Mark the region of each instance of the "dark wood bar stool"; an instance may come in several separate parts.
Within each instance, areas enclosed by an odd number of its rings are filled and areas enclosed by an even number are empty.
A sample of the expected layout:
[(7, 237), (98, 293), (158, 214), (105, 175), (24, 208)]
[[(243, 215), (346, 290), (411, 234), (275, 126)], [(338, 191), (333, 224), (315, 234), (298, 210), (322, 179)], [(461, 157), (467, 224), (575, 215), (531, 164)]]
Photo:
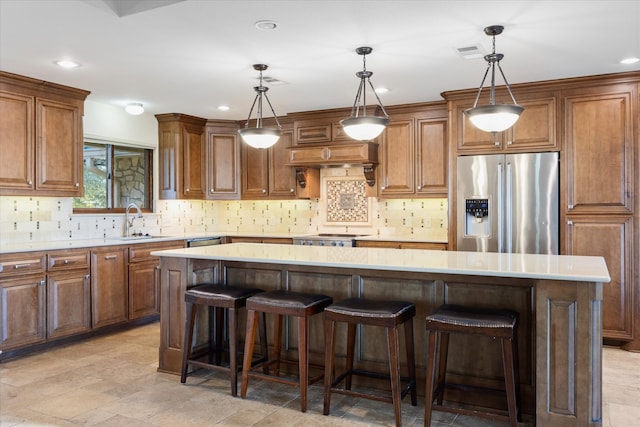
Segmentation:
[[(434, 313), (426, 317), (426, 327), (428, 334), (428, 343), (425, 403), (425, 427), (430, 426), (431, 414), (432, 410), (436, 410), (502, 420), (506, 420), (514, 427), (521, 418), (517, 335), (518, 313), (510, 310), (481, 309), (447, 304), (440, 306)], [(505, 379), (505, 391), (508, 409), (507, 414), (489, 409), (482, 411), (443, 405), (443, 396), (446, 388), (455, 388), (467, 391), (492, 392), (496, 390), (473, 386), (447, 383), (445, 379), (449, 337), (449, 333), (475, 334), (500, 339), (502, 348), (502, 361)], [(436, 373), (436, 365), (438, 357), (438, 337), (440, 347), (438, 369)]]
[[(186, 313), (181, 378), (181, 383), (186, 383), (188, 365), (201, 368), (230, 372), (231, 390), (232, 396), (237, 396), (238, 348), (237, 350), (238, 338), (239, 309), (245, 306), (247, 298), (263, 292), (261, 289), (222, 285), (205, 284), (194, 287), (185, 291)], [(202, 360), (203, 354), (192, 358), (193, 335), (195, 319), (198, 305), (209, 307), (211, 316), (215, 316), (215, 328), (211, 328), (208, 350), (208, 361)], [(222, 365), (223, 341), (224, 310), (228, 310), (228, 316), (229, 366)], [(266, 348), (266, 331), (264, 327), (264, 322), (261, 322), (261, 345), (263, 349), (263, 359), (267, 353)], [(260, 359), (253, 363), (258, 363), (264, 360)]]
[[(324, 310), (325, 353), (324, 409), (322, 414), (329, 415), (331, 393), (336, 393), (374, 400), (393, 404), (396, 423), (397, 426), (401, 426), (402, 417), (401, 412), (401, 400), (407, 393), (411, 392), (411, 405), (417, 406), (415, 360), (413, 330), (413, 317), (415, 317), (415, 304), (398, 301), (376, 301), (358, 298), (350, 298), (329, 306)], [(354, 361), (356, 330), (357, 324), (385, 327), (387, 331), (390, 375), (367, 371), (354, 369)], [(367, 393), (351, 390), (352, 380), (353, 375), (358, 375), (391, 381), (391, 396), (381, 394)], [(334, 378), (335, 372), (336, 322), (347, 322), (348, 332), (346, 371), (342, 374)], [(404, 324), (405, 343), (408, 372), (408, 377), (401, 377), (399, 342), (398, 328)], [(344, 388), (337, 387), (344, 379), (345, 383)], [(406, 381), (406, 386), (401, 390), (401, 381)]]
[[(246, 397), (249, 377), (255, 377), (274, 382), (296, 386), (300, 388), (301, 400), (301, 411), (306, 413), (307, 405), (307, 389), (310, 384), (320, 379), (322, 375), (316, 378), (309, 379), (309, 364), (308, 357), (309, 339), (309, 317), (322, 312), (324, 308), (332, 303), (332, 298), (326, 295), (303, 293), (281, 290), (276, 290), (258, 294), (249, 298), (246, 303), (247, 315), (247, 328), (242, 376), (241, 396)], [(281, 360), (282, 330), (283, 316), (292, 316), (297, 318), (298, 326), (298, 362), (299, 377), (297, 381), (280, 377), (280, 363), (290, 363), (291, 361)], [(257, 324), (257, 312), (266, 313), (271, 313), (275, 315), (274, 341), (274, 357), (254, 366), (255, 369), (261, 365), (266, 370), (262, 372), (252, 369), (251, 361)], [(268, 367), (275, 364), (275, 374), (269, 375)]]

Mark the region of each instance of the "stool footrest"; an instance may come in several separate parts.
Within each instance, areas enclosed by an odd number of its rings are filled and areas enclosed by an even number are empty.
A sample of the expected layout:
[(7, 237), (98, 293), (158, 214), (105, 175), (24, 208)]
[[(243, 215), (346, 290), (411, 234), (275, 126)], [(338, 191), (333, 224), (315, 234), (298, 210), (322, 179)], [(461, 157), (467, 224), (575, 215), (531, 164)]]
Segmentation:
[(434, 410), (456, 414), (466, 415), (488, 419), (508, 422), (510, 421), (508, 413), (505, 411), (501, 411), (493, 408), (489, 408), (483, 407), (477, 410), (469, 408), (465, 408), (456, 406), (449, 406), (439, 405), (434, 403), (432, 406), (432, 410)]
[[(355, 391), (337, 387), (336, 386), (346, 378), (349, 374), (383, 380), (391, 380), (391, 376), (389, 375), (368, 371), (354, 369), (337, 376), (330, 386), (330, 391), (345, 395), (351, 395), (356, 397), (367, 398), (388, 403), (393, 403), (392, 396), (383, 396), (374, 394)], [(400, 377), (400, 382), (407, 382), (401, 393), (401, 398), (404, 398), (416, 384), (416, 380), (406, 377)]]

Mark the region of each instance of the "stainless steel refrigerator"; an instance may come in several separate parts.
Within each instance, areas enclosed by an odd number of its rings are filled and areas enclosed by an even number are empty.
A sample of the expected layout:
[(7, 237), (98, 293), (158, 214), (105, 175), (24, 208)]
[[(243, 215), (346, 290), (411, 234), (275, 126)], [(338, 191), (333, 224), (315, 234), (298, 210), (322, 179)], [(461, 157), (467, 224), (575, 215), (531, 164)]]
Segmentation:
[(559, 254), (559, 161), (558, 152), (549, 153), (534, 153), (495, 155), (459, 156), (457, 164), (457, 246), (459, 251), (522, 253), (537, 254)]

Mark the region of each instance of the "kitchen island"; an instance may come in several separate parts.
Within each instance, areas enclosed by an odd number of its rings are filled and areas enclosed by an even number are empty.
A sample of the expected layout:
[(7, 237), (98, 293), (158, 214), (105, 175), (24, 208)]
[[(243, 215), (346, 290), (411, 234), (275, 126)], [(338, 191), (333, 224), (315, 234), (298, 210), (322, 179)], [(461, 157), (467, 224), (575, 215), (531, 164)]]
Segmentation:
[[(226, 283), (265, 289), (289, 289), (302, 292), (326, 293), (336, 300), (355, 296), (368, 298), (408, 300), (416, 304), (415, 339), (420, 391), (424, 392), (426, 335), (423, 318), (442, 303), (513, 309), (520, 313), (519, 334), (520, 377), (524, 413), (535, 414), (536, 426), (602, 426), (601, 341), (602, 285), (610, 280), (603, 257), (509, 254), (368, 248), (353, 248), (239, 243), (217, 246), (159, 251), (152, 254), (161, 257), (161, 333), (159, 370), (178, 374), (180, 370), (184, 322), (184, 290), (201, 283)], [(447, 373), (451, 381), (499, 388), (502, 380), (499, 345), (482, 337), (451, 336)], [(386, 338), (378, 331), (362, 326), (357, 339), (357, 361), (363, 369), (387, 370)], [(321, 318), (317, 316), (310, 324), (310, 360), (322, 364), (324, 347)], [(502, 400), (487, 396), (472, 397), (453, 393), (445, 396), (449, 400), (499, 407)], [(286, 354), (294, 355), (297, 344), (294, 324), (286, 323)], [(200, 342), (205, 341), (208, 319), (203, 315), (198, 321)], [(339, 331), (338, 357), (343, 356), (346, 331)]]

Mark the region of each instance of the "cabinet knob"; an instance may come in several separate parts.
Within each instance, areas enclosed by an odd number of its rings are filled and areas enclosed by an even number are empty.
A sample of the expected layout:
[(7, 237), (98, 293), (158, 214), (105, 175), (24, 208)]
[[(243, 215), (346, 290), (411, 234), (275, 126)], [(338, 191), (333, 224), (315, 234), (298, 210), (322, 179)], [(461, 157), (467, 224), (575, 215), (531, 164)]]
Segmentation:
[(510, 139), (507, 143), (508, 145), (512, 145), (513, 143), (512, 139), (511, 141)]
[(294, 193), (295, 191), (295, 189), (294, 188), (290, 188), (290, 193)]
[(33, 184), (33, 181), (32, 180), (28, 180), (27, 184), (30, 186), (34, 185)]
[(188, 188), (184, 190), (186, 191), (185, 192), (187, 193), (191, 190)]
[(75, 184), (76, 189), (77, 188), (79, 188), (79, 184), (80, 185), (77, 181)]
[(384, 186), (382, 186), (380, 187), (381, 191), (383, 191), (387, 188)]
[(419, 190), (423, 189), (422, 188), (422, 185), (418, 185), (417, 188)]
[(210, 189), (210, 193), (214, 193), (214, 189), (212, 189), (214, 188)]
[(85, 279), (90, 279), (90, 274), (86, 274), (85, 277)]
[(46, 284), (46, 281), (45, 280), (41, 280), (39, 283), (40, 287), (41, 286)]
[(262, 193), (265, 194), (267, 193), (267, 190), (266, 189), (262, 189)]
[(573, 204), (569, 204), (568, 207), (568, 209), (573, 209), (574, 207), (574, 205)]
[(498, 141), (494, 141), (494, 145), (497, 146), (501, 145), (500, 144), (500, 142)]
[(573, 221), (571, 220), (567, 220), (567, 225), (573, 225)]

